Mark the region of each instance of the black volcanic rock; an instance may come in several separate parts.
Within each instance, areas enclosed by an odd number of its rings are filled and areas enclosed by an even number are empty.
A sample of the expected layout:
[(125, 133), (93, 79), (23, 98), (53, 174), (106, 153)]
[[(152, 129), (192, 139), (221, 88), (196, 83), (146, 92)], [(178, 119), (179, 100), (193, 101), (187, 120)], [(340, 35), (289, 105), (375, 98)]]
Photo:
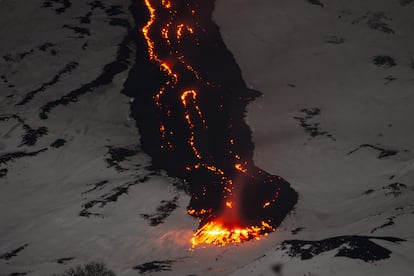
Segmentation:
[(336, 249), (337, 251), (334, 257), (345, 257), (353, 259), (358, 259), (367, 262), (373, 262), (389, 258), (392, 252), (389, 250), (379, 245), (371, 240), (378, 240), (396, 243), (406, 241), (402, 239), (391, 237), (380, 237), (358, 236), (352, 235), (354, 236), (342, 236), (330, 238), (318, 241), (308, 241), (294, 240), (284, 241), (281, 245), (281, 249), (286, 250), (289, 256), (294, 257), (299, 257), (303, 260), (311, 259), (324, 253)]
[[(201, 225), (221, 215), (228, 192), (229, 180), (234, 186), (245, 225), (261, 225), (261, 221), (266, 221), (275, 226), (279, 225), (296, 203), (297, 195), (287, 182), (280, 177), (271, 175), (256, 167), (253, 161), (254, 146), (251, 139), (251, 131), (244, 120), (247, 104), (261, 94), (247, 87), (242, 77), (241, 72), (233, 56), (223, 42), (218, 27), (211, 19), (215, 1), (191, 1), (187, 0), (174, 3), (178, 16), (173, 18), (187, 18), (186, 23), (193, 27), (194, 36), (187, 35), (180, 38), (171, 38), (170, 45), (161, 37), (162, 30), (167, 21), (172, 27), (179, 23), (170, 18), (170, 13), (159, 2), (154, 2), (157, 13), (157, 20), (152, 23), (148, 35), (154, 37), (153, 46), (159, 58), (173, 65), (173, 71), (178, 72), (179, 78), (177, 85), (170, 85), (174, 80), (171, 72), (164, 70), (156, 60), (148, 54), (148, 43), (143, 35), (134, 37), (137, 47), (136, 61), (125, 84), (123, 93), (136, 99), (131, 103), (131, 114), (135, 120), (140, 132), (142, 149), (152, 157), (153, 168), (165, 170), (169, 176), (181, 178), (189, 186), (192, 197), (188, 209), (201, 221)], [(137, 29), (141, 29), (147, 24), (149, 17), (144, 1), (134, 1), (130, 9), (136, 21)], [(183, 91), (192, 90), (193, 101), (186, 106)], [(154, 99), (159, 91), (164, 91), (158, 106)], [(200, 154), (196, 154), (195, 147), (191, 146), (193, 140)], [(191, 10), (197, 10), (193, 15)]]

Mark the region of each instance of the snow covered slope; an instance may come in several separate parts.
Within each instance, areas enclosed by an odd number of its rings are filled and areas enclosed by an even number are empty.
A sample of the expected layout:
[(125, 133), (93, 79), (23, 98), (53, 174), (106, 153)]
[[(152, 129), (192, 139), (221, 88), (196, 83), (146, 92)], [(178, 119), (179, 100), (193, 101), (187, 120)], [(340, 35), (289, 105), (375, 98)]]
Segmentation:
[(131, 37), (136, 34), (128, 8), (130, 1), (124, 0), (47, 0), (23, 1), (1, 0), (0, 5), (0, 92), (0, 275), (46, 275), (63, 271), (68, 267), (93, 261), (102, 261), (119, 275), (399, 275), (410, 275), (413, 268), (414, 156), (414, 129), (410, 119), (414, 116), (414, 54), (413, 50), (414, 2), (405, 0), (330, 1), (304, 0), (218, 0), (214, 20), (221, 26), (224, 40), (241, 67), (245, 80), (264, 96), (250, 105), (246, 119), (254, 132), (255, 162), (263, 169), (286, 178), (301, 195), (296, 209), (276, 232), (259, 241), (252, 241), (236, 246), (189, 249), (189, 240), (198, 223), (185, 213), (189, 198), (180, 181), (151, 170), (149, 157), (140, 150), (138, 131), (129, 116), (129, 99), (120, 93), (135, 53)]
[[(94, 260), (104, 261), (117, 272), (128, 269), (140, 263), (141, 259), (151, 251), (147, 245), (166, 232), (165, 228), (146, 233), (150, 228), (149, 221), (154, 218), (158, 224), (179, 205), (181, 220), (189, 221), (189, 235), (196, 223), (184, 213), (188, 198), (180, 197), (173, 186), (175, 182), (149, 170), (149, 157), (140, 151), (138, 132), (133, 121), (129, 119), (129, 99), (120, 93), (129, 68), (129, 61), (134, 59), (133, 45), (128, 34), (130, 15), (128, 9), (129, 1), (48, 1), (2, 1), (0, 9), (1, 56), (0, 141), (0, 209), (0, 274), (25, 273), (32, 275), (46, 275), (64, 270), (67, 266)], [(168, 207), (157, 212), (157, 206)]]
[[(215, 19), (221, 27), (224, 40), (239, 62), (246, 82), (263, 93), (263, 97), (250, 105), (247, 120), (254, 133), (256, 163), (265, 170), (284, 176), (301, 195), (295, 214), (284, 227), (302, 229), (293, 239), (318, 240), (345, 235), (392, 236), (408, 240), (397, 246), (389, 242), (377, 242), (395, 252), (388, 260), (367, 264), (343, 258), (333, 258), (338, 249), (328, 247), (330, 252), (320, 255), (315, 247), (324, 246), (323, 242), (312, 245), (303, 242), (303, 248), (311, 248), (312, 260), (301, 262), (280, 256), (284, 253), (277, 251), (237, 273), (252, 271), (266, 275), (270, 264), (277, 262), (287, 263), (282, 275), (410, 275), (413, 267), (413, 247), (414, 129), (412, 121), (414, 114), (414, 37), (411, 30), (414, 25), (414, 4), (409, 1), (300, 1), (230, 0), (217, 2)], [(228, 11), (236, 5), (238, 9), (228, 16)]]

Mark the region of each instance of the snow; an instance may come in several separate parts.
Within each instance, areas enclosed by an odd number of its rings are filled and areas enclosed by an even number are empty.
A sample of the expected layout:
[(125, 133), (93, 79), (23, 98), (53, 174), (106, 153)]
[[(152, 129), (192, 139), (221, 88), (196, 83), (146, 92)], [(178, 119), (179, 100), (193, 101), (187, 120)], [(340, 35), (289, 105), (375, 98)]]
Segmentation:
[[(246, 1), (219, 1), (216, 7), (215, 20), (220, 25), (224, 40), (240, 65), (245, 81), (264, 94), (249, 106), (247, 120), (253, 131), (253, 139), (255, 143), (255, 161), (258, 166), (287, 179), (301, 196), (294, 215), (285, 225), (290, 228), (301, 227), (306, 229), (296, 236), (301, 239), (314, 240), (335, 236), (355, 234), (369, 235), (374, 225), (382, 225), (386, 217), (398, 215), (395, 225), (375, 231), (374, 235), (387, 235), (400, 237), (409, 240), (403, 251), (377, 266), (367, 265), (352, 261), (342, 273), (357, 275), (409, 275), (412, 268), (412, 214), (401, 215), (395, 208), (412, 208), (413, 154), (413, 135), (412, 126), (413, 108), (412, 49), (414, 40), (408, 29), (414, 24), (412, 19), (413, 5), (403, 6), (391, 1), (331, 1), (323, 7), (313, 6), (305, 1)], [(288, 259), (283, 275), (342, 275), (339, 268), (349, 261), (345, 260), (302, 266)], [(323, 135), (312, 137), (303, 132), (296, 117), (306, 117), (300, 109), (320, 108), (321, 114), (308, 119), (307, 124), (319, 123), (318, 128), (331, 134), (335, 141)], [(369, 28), (362, 16), (382, 11), (390, 20), (385, 20), (396, 33), (390, 34)], [(397, 155), (378, 159), (376, 150), (364, 148), (352, 154), (347, 154), (362, 144), (371, 144), (398, 151)], [(382, 187), (395, 182), (407, 183), (408, 189), (399, 197), (387, 197)], [(378, 55), (389, 55), (396, 60), (397, 66), (390, 68), (374, 66), (371, 59)], [(268, 273), (253, 262), (247, 270), (236, 271), (235, 275), (245, 274), (251, 269), (255, 274)], [(344, 37), (345, 42), (341, 44), (328, 44), (323, 42), (330, 36)], [(280, 253), (276, 252), (268, 258), (270, 263), (280, 259)], [(385, 85), (384, 79), (390, 74), (397, 80)], [(235, 4), (240, 8), (230, 16), (225, 15)], [(375, 194), (364, 196), (364, 190), (375, 189)], [(329, 260), (334, 260), (328, 256), (323, 256)], [(353, 272), (348, 269), (354, 265)]]
[[(30, 128), (48, 127), (48, 134), (39, 138), (34, 146), (18, 146), (25, 131), (17, 120), (0, 121), (0, 156), (17, 151), (32, 152), (48, 148), (35, 156), (18, 158), (0, 166), (9, 170), (0, 180), (0, 256), (28, 244), (11, 259), (0, 258), (0, 276), (20, 272), (29, 275), (47, 275), (60, 272), (69, 267), (91, 261), (102, 261), (119, 275), (138, 275), (139, 271), (132, 268), (148, 262), (163, 261), (168, 270), (148, 273), (155, 275), (395, 275), (409, 276), (414, 266), (413, 226), (414, 132), (411, 121), (414, 115), (413, 73), (414, 41), (412, 34), (414, 3), (402, 6), (399, 1), (322, 1), (324, 8), (306, 1), (236, 0), (217, 0), (214, 16), (226, 44), (237, 60), (246, 82), (264, 95), (249, 106), (246, 119), (253, 132), (256, 165), (288, 180), (300, 196), (298, 205), (276, 232), (258, 241), (252, 241), (236, 246), (189, 249), (189, 240), (198, 223), (185, 212), (190, 197), (175, 186), (178, 180), (169, 178), (162, 173), (153, 174), (149, 168), (150, 158), (139, 149), (139, 133), (129, 115), (129, 99), (120, 93), (127, 71), (117, 74), (109, 85), (102, 85), (65, 106), (56, 106), (45, 121), (39, 118), (40, 107), (63, 96), (100, 75), (104, 66), (115, 59), (118, 47), (128, 30), (109, 24), (105, 9), (94, 8), (90, 25), (79, 24), (79, 17), (92, 10), (87, 1), (72, 1), (72, 6), (60, 15), (53, 10), (62, 5), (54, 2), (53, 8), (41, 8), (45, 1), (20, 2), (1, 0), (0, 5), (1, 56), (35, 50), (17, 62), (0, 61), (0, 73), (8, 80), (0, 83), (0, 116), (18, 114)], [(391, 258), (371, 263), (344, 257), (335, 257), (337, 248), (306, 260), (289, 256), (279, 245), (286, 240), (321, 240), (343, 235), (390, 236), (407, 240), (399, 244), (377, 239), (377, 244), (392, 251)], [(14, 106), (27, 93), (47, 82), (72, 60), (80, 65), (38, 95), (26, 106)], [(178, 207), (157, 226), (150, 226), (143, 214), (158, 214), (157, 208), (162, 200), (170, 201), (177, 196)], [(134, 155), (115, 162), (121, 169), (109, 165), (109, 147), (137, 151)], [(393, 57), (397, 65), (389, 68), (373, 65), (373, 57), (382, 55)], [(92, 35), (79, 38), (70, 30), (60, 28), (65, 24), (87, 27)], [(125, 14), (115, 16), (132, 21), (127, 9), (129, 1), (110, 0), (103, 5), (120, 5)], [(393, 30), (394, 34), (371, 28), (369, 23), (378, 20)], [(56, 56), (37, 48), (45, 42), (55, 43)], [(102, 208), (98, 202), (88, 210), (90, 217), (78, 215), (90, 201), (106, 201)], [(129, 189), (113, 201), (105, 200), (120, 188)], [(57, 149), (49, 146), (59, 137), (67, 142)], [(326, 43), (334, 36), (345, 39), (341, 44)], [(382, 150), (394, 150), (396, 154), (378, 158)], [(75, 258), (60, 264), (56, 261), (62, 258)], [(309, 127), (317, 127), (314, 137)], [(391, 219), (394, 224), (382, 227)], [(386, 17), (378, 16), (378, 12), (384, 12)], [(388, 76), (397, 78), (389, 83)], [(133, 51), (129, 61), (135, 60)], [(296, 235), (291, 232), (301, 227)], [(272, 269), (278, 263), (281, 269)]]

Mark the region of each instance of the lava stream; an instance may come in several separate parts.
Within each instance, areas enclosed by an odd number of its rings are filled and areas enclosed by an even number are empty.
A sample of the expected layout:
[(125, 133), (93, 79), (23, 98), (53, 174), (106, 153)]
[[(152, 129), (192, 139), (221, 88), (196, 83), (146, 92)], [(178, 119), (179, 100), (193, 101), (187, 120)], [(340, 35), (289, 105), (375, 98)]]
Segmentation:
[[(153, 73), (158, 82), (150, 87), (160, 86), (139, 93), (129, 92), (139, 99), (133, 103), (138, 106), (132, 108), (140, 128), (143, 149), (153, 157), (153, 162), (156, 167), (166, 170), (169, 175), (183, 179), (189, 186), (192, 197), (186, 212), (199, 220), (200, 226), (191, 240), (193, 246), (200, 244), (212, 244), (223, 245), (257, 239), (274, 231), (296, 202), (297, 195), (286, 181), (279, 177), (270, 175), (256, 167), (252, 159), (253, 147), (250, 136), (250, 131), (244, 121), (244, 113), (247, 103), (256, 97), (257, 93), (247, 88), (241, 76), (239, 68), (223, 43), (217, 27), (211, 20), (211, 15), (214, 5), (214, 0), (143, 0), (149, 15), (148, 20), (141, 30), (145, 42), (149, 62), (147, 66), (158, 66), (158, 70)], [(154, 130), (154, 125), (147, 122), (158, 121), (157, 134)]]

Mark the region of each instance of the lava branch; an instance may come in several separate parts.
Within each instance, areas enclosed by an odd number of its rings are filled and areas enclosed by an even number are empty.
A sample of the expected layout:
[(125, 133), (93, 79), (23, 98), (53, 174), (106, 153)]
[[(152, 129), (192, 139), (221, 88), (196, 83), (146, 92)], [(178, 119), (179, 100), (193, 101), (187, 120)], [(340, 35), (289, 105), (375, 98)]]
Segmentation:
[[(202, 244), (210, 244), (223, 245), (242, 242), (268, 235), (276, 229), (275, 225), (279, 224), (296, 202), (296, 195), (287, 182), (278, 177), (268, 175), (254, 166), (253, 161), (245, 157), (243, 146), (238, 145), (234, 134), (246, 134), (233, 126), (234, 119), (229, 104), (227, 91), (223, 90), (219, 80), (209, 81), (209, 75), (203, 74), (203, 65), (187, 62), (195, 57), (188, 51), (193, 47), (200, 47), (202, 42), (201, 36), (206, 36), (207, 31), (198, 20), (199, 10), (200, 0), (178, 2), (170, 0), (143, 0), (149, 12), (149, 19), (141, 30), (146, 43), (149, 60), (158, 66), (160, 71), (165, 78), (159, 89), (152, 97), (155, 108), (160, 116), (159, 133), (161, 139), (160, 150), (166, 151), (176, 158), (183, 158), (182, 153), (189, 160), (182, 161), (184, 173), (178, 172), (190, 186), (192, 191), (192, 198), (187, 212), (198, 219), (200, 226), (195, 232), (191, 241), (193, 247)], [(284, 207), (277, 208), (281, 191), (291, 197)], [(212, 143), (212, 134), (224, 138), (225, 149)], [(217, 112), (231, 116), (222, 122), (218, 122)], [(186, 144), (181, 144), (182, 140), (186, 140)], [(200, 180), (208, 183), (199, 184)], [(187, 60), (188, 55), (193, 58)]]

